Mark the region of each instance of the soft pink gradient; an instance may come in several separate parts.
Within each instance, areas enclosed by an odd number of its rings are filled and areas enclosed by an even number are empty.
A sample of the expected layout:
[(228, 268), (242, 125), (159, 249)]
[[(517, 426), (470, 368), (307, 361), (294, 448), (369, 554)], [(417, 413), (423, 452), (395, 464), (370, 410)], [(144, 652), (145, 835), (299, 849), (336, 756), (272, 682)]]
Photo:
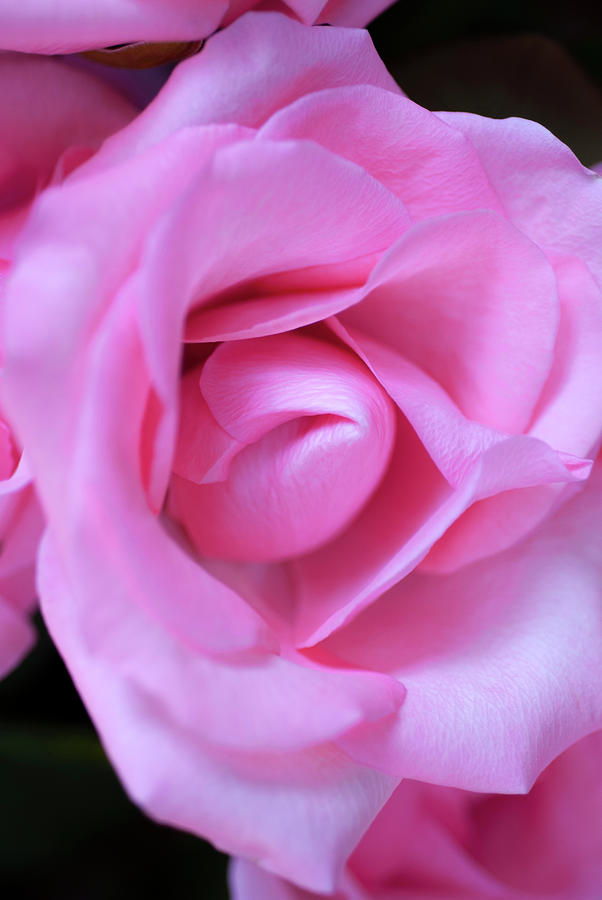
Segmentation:
[[(0, 149), (0, 305), (3, 301), (5, 281), (10, 274), (16, 243), (36, 195), (51, 183), (57, 183), (83, 159), (87, 158), (107, 135), (126, 124), (135, 111), (120, 97), (98, 80), (58, 62), (11, 54), (0, 54), (0, 119), (2, 123), (2, 145)], [(42, 518), (26, 462), (6, 420), (0, 412), (0, 678), (13, 669), (35, 638), (27, 617), (35, 601), (34, 561), (43, 526)], [(4, 386), (0, 380), (0, 397)]]
[[(599, 900), (602, 883), (602, 784), (600, 780), (600, 761), (602, 754), (602, 732), (596, 732), (571, 747), (547, 768), (527, 796), (482, 795), (410, 781), (403, 782), (382, 810), (351, 857), (335, 896), (337, 900)], [(308, 900), (319, 897), (277, 878), (245, 860), (235, 860), (230, 867), (231, 900)]]
[(139, 41), (161, 42), (198, 40), (209, 36), (221, 26), (227, 25), (252, 8), (276, 9), (307, 25), (318, 24), (358, 27), (364, 26), (391, 4), (392, 0), (19, 0), (18, 3), (5, 2), (0, 10), (0, 49), (16, 50), (32, 53), (67, 53)]
[(250, 13), (210, 40), (200, 55), (181, 64), (153, 103), (61, 184), (45, 191), (35, 205), (7, 291), (7, 400), (35, 475), (50, 526), (40, 556), (42, 611), (131, 797), (156, 817), (199, 834), (311, 890), (332, 891), (345, 859), (403, 776), (474, 791), (523, 793), (558, 753), (602, 725), (600, 590), (601, 472), (590, 473), (602, 430), (602, 245), (602, 182), (543, 128), (531, 122), (428, 112), (401, 95), (361, 30), (305, 27), (278, 13)]

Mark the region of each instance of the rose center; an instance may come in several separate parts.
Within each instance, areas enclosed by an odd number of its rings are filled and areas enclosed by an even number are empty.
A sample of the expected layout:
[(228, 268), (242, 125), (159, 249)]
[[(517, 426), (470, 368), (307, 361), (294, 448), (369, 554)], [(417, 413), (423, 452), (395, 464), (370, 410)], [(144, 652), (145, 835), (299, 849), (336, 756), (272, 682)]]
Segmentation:
[(181, 523), (202, 556), (245, 561), (276, 561), (312, 551), (341, 532), (367, 502), (387, 469), (395, 435), (395, 412), (391, 400), (360, 360), (337, 346), (306, 336), (287, 334), (220, 345), (203, 366), (187, 373), (182, 382), (180, 429), (168, 504), (170, 515)]

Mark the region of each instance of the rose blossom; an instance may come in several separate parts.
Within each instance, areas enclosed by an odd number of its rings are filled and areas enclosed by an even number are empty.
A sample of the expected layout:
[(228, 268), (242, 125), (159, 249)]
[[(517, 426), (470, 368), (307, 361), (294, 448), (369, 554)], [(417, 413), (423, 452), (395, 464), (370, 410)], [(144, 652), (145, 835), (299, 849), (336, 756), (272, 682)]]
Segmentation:
[[(229, 24), (246, 11), (261, 4), (261, 0), (19, 0), (19, 3), (5, 3), (0, 11), (0, 48), (39, 53), (66, 53), (137, 41), (185, 41), (201, 39), (213, 33), (219, 26)], [(391, 0), (277, 0), (275, 7), (306, 24), (325, 23), (343, 26), (364, 26), (390, 5)]]
[[(599, 900), (602, 884), (602, 783), (600, 779), (602, 732), (596, 732), (573, 746), (550, 765), (527, 796), (483, 795), (404, 780), (383, 809), (351, 857), (336, 896), (337, 900), (454, 900)], [(232, 865), (230, 875), (232, 900), (310, 900), (317, 897), (280, 880), (248, 862), (237, 859)]]
[(600, 726), (600, 483), (590, 472), (602, 425), (601, 369), (602, 183), (546, 130), (532, 122), (429, 113), (401, 95), (363, 31), (306, 28), (277, 13), (251, 13), (209, 41), (199, 56), (181, 64), (152, 105), (61, 185), (43, 193), (33, 212), (7, 293), (8, 400), (36, 476), (49, 524), (40, 562), (41, 603), (46, 620), (130, 795), (155, 817), (200, 834), (312, 890), (330, 891), (348, 854), (402, 776), (479, 792), (524, 792), (559, 752)]
[[(88, 156), (106, 135), (127, 123), (134, 111), (119, 97), (94, 78), (74, 71), (63, 63), (0, 53), (0, 120), (2, 124), (2, 146), (0, 150), (0, 301), (13, 256), (15, 244), (36, 193), (52, 181), (56, 182), (84, 156)], [(0, 677), (4, 676), (18, 661), (31, 643), (34, 635), (25, 615), (32, 608), (35, 596), (33, 563), (42, 527), (41, 515), (24, 458), (0, 410)]]

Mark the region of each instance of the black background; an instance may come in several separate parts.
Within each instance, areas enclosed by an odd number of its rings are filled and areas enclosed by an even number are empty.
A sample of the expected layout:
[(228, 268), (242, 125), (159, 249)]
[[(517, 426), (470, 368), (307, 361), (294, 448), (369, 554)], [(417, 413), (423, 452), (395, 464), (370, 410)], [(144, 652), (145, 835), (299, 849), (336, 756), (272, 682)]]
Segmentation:
[[(211, 900), (226, 899), (226, 858), (199, 839), (150, 822), (129, 802), (111, 769), (76, 692), (38, 617), (39, 643), (21, 667), (0, 684), (0, 891), (7, 900), (133, 900), (156, 897)], [(566, 3), (477, 0), (433, 0), (418, 5), (401, 0), (369, 28), (379, 52), (409, 97), (430, 108), (467, 110), (493, 116), (520, 115), (539, 120), (572, 147), (586, 165), (602, 160), (602, 22), (594, 4), (576, 0)]]

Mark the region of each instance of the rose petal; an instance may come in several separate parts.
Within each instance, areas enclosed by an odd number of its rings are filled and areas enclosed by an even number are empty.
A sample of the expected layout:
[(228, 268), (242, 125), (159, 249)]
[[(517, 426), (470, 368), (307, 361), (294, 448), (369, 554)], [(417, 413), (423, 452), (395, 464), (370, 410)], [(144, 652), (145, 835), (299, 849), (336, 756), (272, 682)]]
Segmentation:
[(599, 251), (602, 226), (602, 181), (580, 163), (570, 150), (542, 126), (534, 122), (516, 118), (500, 120), (454, 112), (438, 114), (440, 118), (466, 135), (476, 148), (485, 172), (502, 201), (505, 213), (518, 228), (548, 253), (553, 261), (575, 255), (590, 267), (598, 283), (602, 285), (602, 262)]
[(380, 59), (366, 31), (343, 28), (319, 28), (312, 31), (284, 16), (271, 12), (254, 12), (246, 15), (212, 37), (199, 55), (179, 64), (161, 93), (134, 122), (105, 146), (95, 165), (102, 167), (151, 146), (177, 130), (189, 126), (233, 123), (254, 128), (261, 126), (273, 113), (305, 94), (342, 85), (374, 85), (399, 95), (400, 90)]
[(331, 650), (353, 665), (396, 673), (408, 690), (402, 715), (391, 729), (374, 727), (358, 733), (344, 746), (358, 758), (399, 775), (481, 791), (524, 792), (548, 763), (568, 746), (602, 725), (600, 681), (602, 640), (600, 612), (601, 562), (598, 540), (602, 489), (602, 469), (598, 466), (584, 490), (528, 538), (510, 550), (446, 576), (413, 574), (328, 641)]
[(474, 148), (457, 129), (445, 126), (437, 116), (388, 90), (369, 85), (358, 85), (327, 89), (302, 97), (275, 113), (260, 129), (258, 136), (269, 140), (300, 139), (313, 140), (335, 153), (360, 165), (402, 200), (413, 219), (486, 208), (501, 211), (500, 203), (488, 182)]
[(522, 433), (528, 425), (552, 364), (558, 321), (558, 300), (553, 270), (539, 249), (497, 214), (475, 211), (421, 223), (407, 232), (375, 270), (364, 300), (339, 316), (343, 325), (349, 325), (389, 346), (437, 380), (468, 418), (509, 433)]
[[(44, 616), (101, 733), (110, 756), (134, 800), (158, 819), (211, 838), (220, 847), (261, 860), (263, 866), (318, 891), (331, 891), (345, 859), (394, 786), (394, 780), (354, 763), (329, 742), (299, 752), (277, 753), (277, 733), (290, 746), (292, 738), (272, 702), (278, 696), (290, 715), (290, 694), (282, 688), (281, 675), (287, 671), (287, 664), (272, 657), (273, 670), (261, 668), (261, 658), (232, 666), (228, 704), (225, 680), (218, 687), (212, 721), (190, 716), (189, 703), (207, 703), (197, 678), (208, 663), (172, 642), (165, 630), (156, 628), (133, 604), (110, 603), (105, 593), (104, 628), (97, 621), (92, 645), (86, 635), (85, 620), (93, 608), (76, 603), (50, 544), (45, 542), (39, 565)], [(305, 714), (298, 708), (299, 737), (305, 742), (308, 722), (325, 700), (313, 737), (322, 730), (332, 735), (335, 720), (329, 721), (329, 711), (342, 724), (343, 696), (365, 703), (370, 716), (384, 714), (400, 701), (384, 683), (369, 682), (363, 673), (331, 673), (288, 665), (297, 683), (292, 693), (297, 704), (303, 696), (303, 681), (310, 687)], [(246, 730), (245, 745), (256, 750), (244, 753), (237, 744), (239, 724)], [(163, 675), (171, 669), (182, 681), (163, 685)], [(258, 722), (250, 712), (249, 701), (263, 711)], [(221, 744), (213, 749), (209, 740), (213, 729)], [(167, 707), (159, 696), (167, 689), (170, 698)], [(211, 689), (211, 664), (204, 687)], [(334, 693), (323, 693), (326, 683), (335, 687)], [(257, 678), (266, 683), (259, 692)]]

